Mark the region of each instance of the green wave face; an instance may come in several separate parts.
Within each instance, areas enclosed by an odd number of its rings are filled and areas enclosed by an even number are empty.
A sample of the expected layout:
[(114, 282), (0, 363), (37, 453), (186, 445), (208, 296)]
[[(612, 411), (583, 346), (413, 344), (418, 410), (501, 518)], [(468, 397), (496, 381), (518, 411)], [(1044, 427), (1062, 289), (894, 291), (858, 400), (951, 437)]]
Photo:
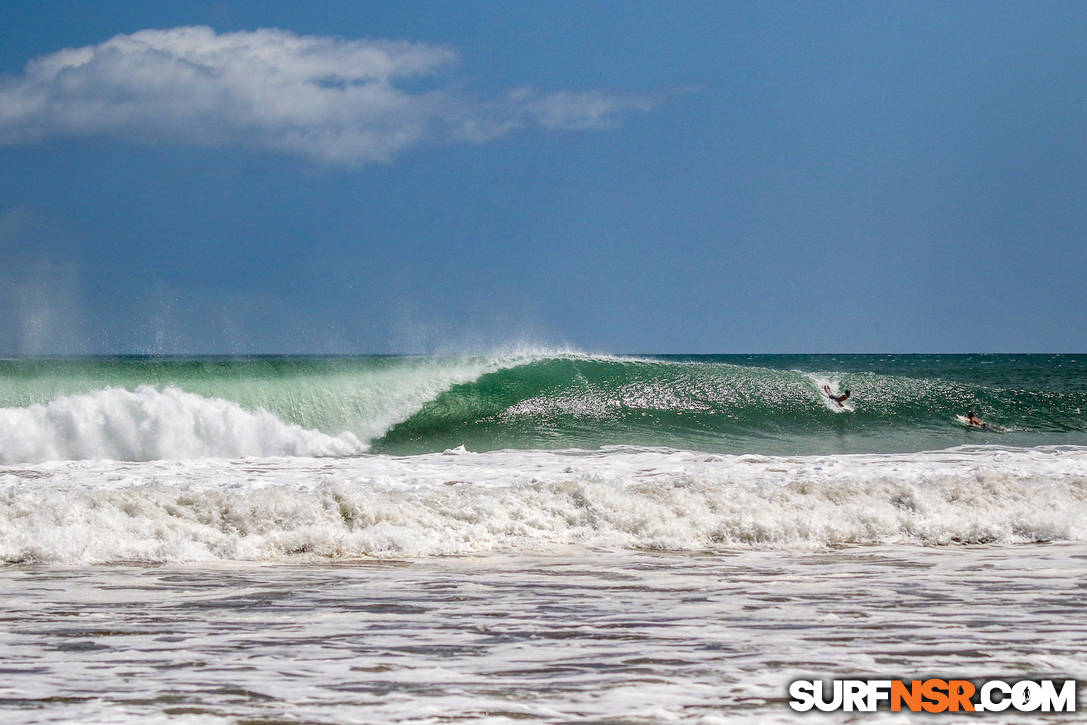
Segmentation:
[[(374, 452), (400, 454), (440, 451), (462, 445), (475, 451), (509, 448), (594, 448), (620, 445), (657, 446), (730, 453), (794, 454), (919, 451), (966, 444), (1037, 445), (1087, 445), (1087, 356), (715, 356), (630, 358), (534, 354), (499, 357), (429, 358), (422, 357), (195, 359), (125, 358), (0, 361), (0, 423), (9, 420), (5, 435), (19, 437), (25, 427), (20, 414), (42, 426), (36, 435), (68, 437), (81, 426), (96, 426), (94, 436), (113, 435), (112, 419), (135, 421), (132, 426), (162, 425), (154, 395), (114, 401), (107, 395), (58, 406), (66, 418), (58, 421), (54, 412), (29, 415), (28, 410), (64, 398), (110, 389), (177, 388), (205, 399), (224, 399), (250, 411), (267, 410), (282, 422), (331, 435), (350, 433)], [(1002, 430), (975, 430), (957, 424), (954, 417), (971, 410)], [(828, 400), (821, 386), (853, 391), (845, 410)], [(201, 402), (179, 397), (175, 405), (201, 407)]]
[[(538, 361), (489, 373), (469, 383), (454, 386), (374, 442), (373, 451), (411, 453), (464, 445), (470, 450), (501, 448), (593, 448), (609, 445), (663, 446), (732, 453), (794, 454), (924, 450), (968, 443), (998, 442), (1006, 445), (1087, 444), (1087, 391), (1084, 380), (1087, 362), (1081, 357), (1030, 359), (994, 356), (978, 361), (965, 356), (910, 356), (894, 358), (871, 356), (746, 356), (742, 357), (670, 357), (647, 360), (568, 357)], [(971, 430), (957, 424), (954, 417), (972, 410), (1003, 432)], [(822, 386), (853, 393), (844, 410), (826, 398)]]

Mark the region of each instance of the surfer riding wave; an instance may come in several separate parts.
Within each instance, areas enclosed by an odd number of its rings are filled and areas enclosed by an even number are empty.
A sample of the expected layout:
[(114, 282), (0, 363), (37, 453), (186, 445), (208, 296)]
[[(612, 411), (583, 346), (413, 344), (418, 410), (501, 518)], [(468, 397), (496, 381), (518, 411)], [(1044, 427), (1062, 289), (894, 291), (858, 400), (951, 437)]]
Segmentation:
[(834, 395), (828, 385), (824, 385), (823, 389), (829, 398), (838, 404), (839, 406), (844, 408), (844, 401), (850, 397), (851, 391), (847, 388), (844, 393), (840, 395)]

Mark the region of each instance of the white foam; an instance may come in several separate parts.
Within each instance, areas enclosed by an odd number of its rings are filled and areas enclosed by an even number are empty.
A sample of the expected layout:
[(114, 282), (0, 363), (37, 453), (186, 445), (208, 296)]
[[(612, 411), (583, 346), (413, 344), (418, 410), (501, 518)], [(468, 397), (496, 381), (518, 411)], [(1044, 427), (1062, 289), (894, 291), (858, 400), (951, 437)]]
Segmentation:
[(1087, 539), (1087, 447), (1016, 449), (978, 447), (917, 454), (805, 457), (717, 456), (681, 451), (618, 448), (596, 452), (502, 451), (470, 455), (374, 456), (340, 459), (277, 458), (136, 463), (70, 462), (0, 470), (0, 560), (60, 562), (239, 560), (292, 560), (302, 557), (409, 557), (513, 551), (543, 551), (566, 546), (619, 549), (694, 550), (726, 548), (813, 549), (852, 544), (900, 544), (1005, 543)]
[(250, 411), (229, 400), (202, 397), (170, 386), (161, 390), (145, 384), (131, 391), (120, 388), (108, 388), (78, 395), (60, 397), (44, 405), (0, 409), (0, 463), (103, 459), (138, 461), (169, 458), (193, 458), (213, 456), (263, 456), (286, 455), (315, 456), (348, 455), (363, 451), (362, 443), (350, 433), (333, 436), (284, 422), (262, 409)]

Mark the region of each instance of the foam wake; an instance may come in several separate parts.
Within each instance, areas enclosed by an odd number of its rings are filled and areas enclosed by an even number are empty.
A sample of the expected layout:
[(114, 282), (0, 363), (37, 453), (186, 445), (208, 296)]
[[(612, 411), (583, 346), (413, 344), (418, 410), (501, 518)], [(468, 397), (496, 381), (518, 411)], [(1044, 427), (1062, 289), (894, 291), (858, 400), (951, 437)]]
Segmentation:
[(160, 389), (143, 384), (132, 391), (120, 388), (108, 388), (87, 393), (60, 397), (46, 404), (0, 409), (0, 463), (101, 459), (136, 461), (214, 457), (265, 456), (340, 456), (360, 453), (364, 447), (353, 434), (330, 435), (285, 422), (263, 409), (247, 410), (232, 401), (195, 395), (170, 386)]
[(817, 549), (847, 545), (901, 545), (996, 544), (1087, 539), (1087, 447), (1000, 450), (983, 447), (920, 454), (804, 457), (717, 456), (670, 450), (614, 449), (590, 453), (531, 451), (402, 457), (376, 456), (318, 460), (293, 458), (116, 464), (102, 462), (56, 463), (0, 471), (0, 561), (88, 563), (120, 561), (167, 562), (217, 560), (294, 561), (317, 558), (403, 557), (546, 551), (559, 547), (666, 550)]

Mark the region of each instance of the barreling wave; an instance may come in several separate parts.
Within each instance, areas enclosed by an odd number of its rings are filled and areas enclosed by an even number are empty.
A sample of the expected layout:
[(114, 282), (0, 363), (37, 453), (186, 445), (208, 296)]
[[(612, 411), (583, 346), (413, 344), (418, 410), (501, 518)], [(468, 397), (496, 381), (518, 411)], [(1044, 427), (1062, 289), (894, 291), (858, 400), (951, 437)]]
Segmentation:
[(343, 456), (364, 453), (369, 442), (455, 384), (470, 381), (489, 370), (531, 358), (532, 352), (520, 352), (487, 358), (324, 358), (186, 359), (136, 358), (18, 361), (0, 362), (0, 463), (15, 463), (106, 458), (124, 460), (183, 459), (216, 456)]
[[(463, 444), (470, 449), (596, 447), (620, 443), (738, 453), (800, 454), (922, 450), (976, 441), (962, 438), (975, 432), (955, 427), (955, 416), (972, 409), (1010, 434), (1001, 444), (1087, 443), (1087, 394), (1081, 379), (1070, 388), (1030, 389), (1030, 380), (989, 383), (980, 375), (975, 380), (879, 373), (870, 370), (804, 371), (791, 368), (792, 359), (758, 358), (762, 365), (738, 364), (718, 358), (652, 359), (563, 356), (530, 361), (518, 366), (494, 370), (445, 391), (372, 442), (372, 450), (397, 453), (425, 452)], [(823, 386), (837, 392), (851, 387), (853, 396), (845, 408), (827, 398)]]
[[(223, 456), (350, 456), (362, 453), (419, 454), (465, 445), (469, 450), (596, 448), (612, 445), (658, 446), (723, 453), (801, 454), (919, 451), (970, 443), (1013, 445), (1087, 444), (1087, 385), (1079, 356), (1029, 362), (998, 356), (982, 365), (956, 359), (888, 360), (872, 357), (757, 357), (627, 358), (526, 350), (508, 355), (454, 358), (283, 358), (178, 360), (137, 358), (0, 362), (0, 463), (107, 458), (137, 460)], [(972, 409), (1005, 432), (965, 430), (955, 422), (955, 416)], [(822, 390), (853, 390), (849, 408), (839, 408)]]
[(179, 466), (166, 462), (133, 463), (120, 468), (97, 461), (0, 470), (0, 561), (64, 563), (349, 559), (553, 551), (559, 548), (716, 551), (732, 549), (816, 550), (849, 545), (900, 545), (1004, 544), (1087, 540), (1087, 447), (1008, 449), (969, 447), (931, 453), (806, 457), (723, 456), (654, 449), (621, 448), (592, 452), (503, 451), (479, 454), (240, 461), (213, 459)]

